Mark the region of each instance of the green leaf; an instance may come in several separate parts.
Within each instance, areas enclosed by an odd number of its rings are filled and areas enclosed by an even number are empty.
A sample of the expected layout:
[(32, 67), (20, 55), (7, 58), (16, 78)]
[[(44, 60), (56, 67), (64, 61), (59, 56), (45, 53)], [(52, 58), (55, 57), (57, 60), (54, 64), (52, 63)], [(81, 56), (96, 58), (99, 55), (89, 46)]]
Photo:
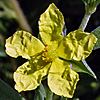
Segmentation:
[(40, 16), (39, 25), (39, 33), (43, 42), (46, 44), (50, 44), (50, 41), (52, 41), (60, 39), (62, 36), (61, 34), (63, 29), (64, 18), (62, 14), (59, 10), (55, 5), (56, 4), (51, 3), (53, 4), (50, 4), (50, 5), (44, 13)]
[(96, 0), (95, 5), (96, 6), (98, 6), (100, 4), (100, 0)]
[(42, 82), (39, 87), (35, 90), (35, 93), (34, 100), (44, 100), (45, 97), (46, 99), (46, 94), (44, 86), (43, 87)]
[(46, 100), (54, 100), (56, 99), (53, 99), (53, 95), (54, 96), (52, 91), (51, 91), (46, 82), (45, 80), (44, 85), (44, 86), (46, 93)]
[(99, 0), (95, 1), (97, 0), (81, 0), (85, 3), (85, 6), (86, 14), (89, 15), (93, 14), (96, 10), (98, 3), (97, 1), (99, 1)]
[(42, 94), (42, 96), (46, 98), (46, 92), (44, 87), (42, 83), (41, 83), (39, 87), (38, 88), (38, 92), (39, 90)]
[(89, 0), (81, 0), (86, 4), (88, 4)]
[(94, 49), (96, 49), (100, 48), (100, 26), (98, 27), (94, 30), (92, 32), (98, 39), (96, 45), (95, 43)]
[(6, 46), (6, 53), (10, 56), (17, 58), (18, 56), (22, 56), (22, 57), (27, 59), (31, 59), (31, 57), (38, 53), (42, 52), (43, 49), (44, 51), (44, 46), (41, 41), (33, 36), (28, 32), (24, 31), (18, 31), (16, 32), (15, 32), (13, 36), (9, 37), (6, 41), (5, 48)]
[(37, 90), (35, 93), (34, 100), (44, 100), (44, 98), (41, 92)]
[(91, 8), (93, 6), (96, 0), (82, 0), (85, 4), (86, 5), (90, 6)]
[(16, 15), (13, 9), (12, 10), (12, 6), (9, 0), (0, 0), (0, 8), (4, 9), (2, 10), (4, 11), (0, 11), (0, 17), (4, 17), (5, 16), (9, 18), (13, 18), (16, 19)]
[(46, 100), (53, 100), (53, 92), (48, 88), (46, 88)]
[(7, 33), (7, 29), (1, 21), (0, 22), (0, 34), (3, 33)]
[(0, 57), (7, 57), (7, 56), (5, 52), (0, 50)]
[(66, 97), (62, 97), (61, 100), (67, 100), (67, 98)]
[(95, 74), (92, 70), (88, 65), (85, 60), (81, 60), (83, 61), (67, 61), (70, 62), (70, 65), (73, 70), (77, 72), (81, 72), (86, 73), (90, 75), (96, 79), (97, 78)]
[(0, 35), (0, 57), (7, 57), (6, 53), (5, 52), (4, 43), (4, 39), (2, 35)]
[(0, 79), (0, 100), (26, 100), (24, 98), (20, 96), (17, 92), (13, 90), (10, 86)]

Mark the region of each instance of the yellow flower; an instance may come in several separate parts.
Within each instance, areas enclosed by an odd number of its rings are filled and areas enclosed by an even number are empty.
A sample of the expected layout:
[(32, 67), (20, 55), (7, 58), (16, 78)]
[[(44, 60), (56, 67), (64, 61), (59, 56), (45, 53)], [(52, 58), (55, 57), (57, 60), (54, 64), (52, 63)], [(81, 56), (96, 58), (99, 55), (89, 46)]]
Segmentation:
[(77, 30), (73, 32), (70, 32), (67, 36), (63, 37), (61, 34), (62, 32), (64, 19), (62, 13), (56, 7), (54, 4), (51, 4), (45, 12), (40, 16), (39, 25), (39, 31), (40, 31), (39, 35), (41, 39), (41, 41), (33, 36), (29, 33), (24, 31), (19, 31), (15, 32), (13, 36), (9, 37), (6, 41), (6, 53), (11, 56), (17, 58), (18, 56), (22, 56), (23, 58), (28, 59), (28, 61), (18, 68), (14, 74), (14, 79), (16, 83), (15, 87), (19, 92), (24, 91), (36, 89), (41, 83), (43, 77), (47, 75), (48, 85), (52, 92), (53, 92), (58, 95), (70, 98), (74, 97), (73, 96), (74, 90), (76, 89), (76, 85), (79, 79), (79, 75), (74, 71), (71, 69), (69, 61), (73, 60), (78, 61), (79, 61), (88, 57), (92, 50), (94, 45), (95, 44), (97, 40), (95, 36), (93, 34), (89, 33), (85, 33), (85, 32), (81, 30)]

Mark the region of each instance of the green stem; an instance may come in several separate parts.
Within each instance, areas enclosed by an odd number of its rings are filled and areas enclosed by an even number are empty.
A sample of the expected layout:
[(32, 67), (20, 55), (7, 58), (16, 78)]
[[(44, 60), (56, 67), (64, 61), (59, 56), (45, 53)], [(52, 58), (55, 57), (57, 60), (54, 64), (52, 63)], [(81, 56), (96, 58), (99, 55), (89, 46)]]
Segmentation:
[(84, 17), (79, 28), (80, 29), (84, 31), (86, 27), (91, 16), (91, 13), (89, 16), (86, 12), (84, 16)]
[(19, 23), (22, 29), (28, 31), (28, 32), (32, 32), (32, 31), (24, 15), (22, 10), (21, 9), (17, 0), (10, 0), (12, 7), (16, 14), (18, 23)]

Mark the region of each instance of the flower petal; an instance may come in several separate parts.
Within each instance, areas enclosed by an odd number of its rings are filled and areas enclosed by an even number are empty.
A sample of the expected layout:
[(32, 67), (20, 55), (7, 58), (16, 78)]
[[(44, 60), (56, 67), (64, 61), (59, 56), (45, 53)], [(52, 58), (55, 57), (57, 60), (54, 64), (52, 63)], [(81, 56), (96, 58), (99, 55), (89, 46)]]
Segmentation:
[(30, 59), (31, 56), (35, 55), (35, 54), (40, 52), (44, 49), (44, 45), (39, 41), (41, 40), (39, 40), (33, 36), (28, 32), (24, 31), (18, 31), (16, 32), (15, 32), (13, 36), (9, 37), (6, 41), (6, 46), (5, 44), (6, 48), (6, 53), (11, 56), (17, 58), (18, 56), (22, 56), (23, 58)]
[(46, 44), (50, 44), (50, 41), (58, 40), (58, 39), (62, 38), (62, 35), (61, 35), (63, 28), (64, 19), (62, 14), (56, 6), (52, 3), (51, 5), (50, 3), (50, 5), (44, 13), (40, 16), (39, 25), (40, 37), (41, 35), (42, 41)]
[(67, 36), (66, 35), (58, 48), (57, 52), (58, 56), (67, 60), (75, 60), (79, 61), (83, 59), (85, 59), (89, 56), (92, 51), (93, 47), (95, 44), (97, 40), (97, 39), (93, 34), (89, 33), (85, 33), (85, 32), (81, 30), (77, 30), (73, 32), (70, 32)]
[[(43, 63), (42, 60), (39, 59), (39, 61), (33, 61), (35, 62), (32, 61), (24, 63), (23, 65), (18, 68), (16, 72), (14, 72), (14, 79), (16, 83), (15, 85), (15, 89), (19, 91), (18, 92), (30, 90), (36, 89), (38, 85), (39, 86), (41, 84), (42, 78), (46, 75), (47, 75), (48, 70), (50, 66), (50, 63)], [(36, 63), (41, 63), (37, 66), (36, 67)], [(44, 65), (40, 66), (42, 62), (42, 64)]]
[(76, 88), (77, 80), (78, 82), (79, 78), (78, 74), (71, 69), (67, 62), (64, 61), (57, 58), (58, 59), (54, 59), (56, 60), (52, 63), (49, 73), (48, 78), (48, 84), (52, 92), (53, 92), (58, 95), (66, 97), (71, 98), (73, 97), (74, 91)]

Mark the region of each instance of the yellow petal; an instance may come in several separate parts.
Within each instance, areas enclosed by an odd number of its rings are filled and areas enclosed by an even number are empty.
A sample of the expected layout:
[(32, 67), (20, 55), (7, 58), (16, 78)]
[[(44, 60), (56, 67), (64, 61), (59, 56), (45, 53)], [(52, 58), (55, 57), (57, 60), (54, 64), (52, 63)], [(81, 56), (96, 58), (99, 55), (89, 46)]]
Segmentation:
[(16, 83), (15, 85), (15, 89), (19, 92), (24, 91), (33, 90), (37, 88), (37, 85), (38, 87), (41, 83), (43, 77), (46, 76), (50, 66), (50, 63), (46, 63), (42, 61), (41, 57), (37, 57), (37, 59), (31, 60), (30, 61), (25, 63), (21, 66), (18, 68), (16, 72), (14, 72), (14, 79)]
[(76, 85), (79, 79), (79, 78), (78, 74), (71, 69), (67, 62), (64, 61), (57, 58), (55, 61), (54, 60), (49, 71), (48, 80), (48, 84), (52, 92), (53, 92), (58, 95), (63, 96), (68, 98), (72, 98), (75, 90), (76, 89)]
[(84, 32), (85, 31), (79, 30), (75, 30), (77, 31), (71, 32), (66, 36), (64, 38), (57, 50), (57, 52), (58, 56), (67, 60), (75, 60), (79, 61), (83, 59), (85, 59), (89, 56), (93, 49), (93, 47), (95, 44), (97, 40), (97, 39), (93, 34)]
[(50, 3), (50, 5), (44, 13), (40, 16), (39, 25), (39, 33), (41, 37), (43, 42), (46, 44), (50, 44), (51, 41), (58, 40), (63, 37), (61, 35), (63, 28), (63, 26), (64, 18), (62, 14), (56, 6), (52, 3), (51, 5)]
[(6, 48), (6, 53), (10, 56), (17, 58), (18, 56), (22, 56), (23, 58), (30, 59), (30, 57), (35, 55), (36, 54), (41, 52), (44, 48), (44, 46), (41, 41), (36, 38), (29, 33), (30, 32), (22, 31), (19, 31), (15, 32), (13, 36), (9, 37), (6, 41), (6, 46), (5, 44)]

